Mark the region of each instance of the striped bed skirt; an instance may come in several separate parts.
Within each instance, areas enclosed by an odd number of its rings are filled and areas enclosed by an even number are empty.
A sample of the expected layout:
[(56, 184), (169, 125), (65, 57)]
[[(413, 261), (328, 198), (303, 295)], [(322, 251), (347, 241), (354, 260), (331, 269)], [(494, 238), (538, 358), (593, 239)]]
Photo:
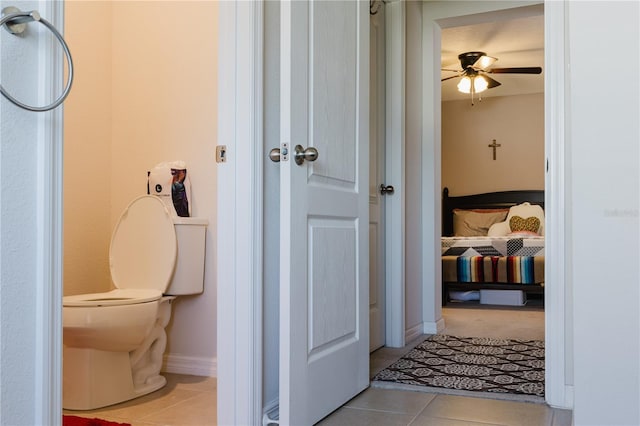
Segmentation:
[(544, 256), (442, 256), (444, 282), (491, 283), (534, 284), (544, 283)]

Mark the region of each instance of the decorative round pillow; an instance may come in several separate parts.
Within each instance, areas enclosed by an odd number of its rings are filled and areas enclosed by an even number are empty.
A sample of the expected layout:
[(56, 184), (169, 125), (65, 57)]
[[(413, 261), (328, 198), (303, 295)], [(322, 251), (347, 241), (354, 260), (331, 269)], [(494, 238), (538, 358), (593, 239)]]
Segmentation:
[(536, 217), (529, 217), (525, 219), (519, 216), (512, 216), (509, 221), (509, 225), (512, 232), (527, 231), (537, 233), (540, 227), (540, 219)]

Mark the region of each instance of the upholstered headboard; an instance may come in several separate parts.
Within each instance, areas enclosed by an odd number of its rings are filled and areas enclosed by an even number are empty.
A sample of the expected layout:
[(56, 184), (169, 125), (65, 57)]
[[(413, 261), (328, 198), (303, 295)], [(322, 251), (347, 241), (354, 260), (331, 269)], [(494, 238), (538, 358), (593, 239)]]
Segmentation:
[(442, 228), (443, 236), (453, 236), (453, 209), (492, 209), (509, 207), (526, 202), (540, 206), (544, 209), (544, 190), (529, 190), (507, 191), (477, 194), (453, 197), (449, 196), (449, 192), (448, 188), (444, 188), (442, 202)]

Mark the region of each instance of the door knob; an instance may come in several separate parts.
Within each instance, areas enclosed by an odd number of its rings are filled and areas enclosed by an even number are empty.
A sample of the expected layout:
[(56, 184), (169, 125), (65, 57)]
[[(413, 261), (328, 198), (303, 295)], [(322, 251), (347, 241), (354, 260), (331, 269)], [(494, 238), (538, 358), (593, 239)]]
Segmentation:
[(395, 190), (393, 186), (391, 185), (386, 186), (383, 184), (381, 184), (379, 188), (380, 194), (383, 195), (389, 194), (389, 195), (393, 194)]
[(296, 164), (301, 165), (303, 164), (305, 160), (311, 162), (315, 161), (318, 157), (318, 153), (317, 149), (313, 147), (309, 147), (305, 149), (300, 145), (295, 145), (295, 154), (294, 156)]
[(280, 148), (274, 148), (270, 150), (269, 155), (268, 155), (270, 160), (273, 162), (280, 162), (280, 158), (281, 154), (280, 152)]

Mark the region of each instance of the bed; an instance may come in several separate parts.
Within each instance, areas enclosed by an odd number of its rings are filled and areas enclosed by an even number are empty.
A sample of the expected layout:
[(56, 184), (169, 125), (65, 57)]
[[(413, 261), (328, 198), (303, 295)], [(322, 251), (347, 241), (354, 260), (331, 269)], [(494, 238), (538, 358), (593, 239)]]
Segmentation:
[(544, 293), (544, 190), (505, 191), (461, 196), (450, 196), (448, 188), (444, 188), (442, 202), (442, 248), (443, 306), (451, 301), (450, 295), (475, 293), (479, 290), (513, 290), (522, 291), (529, 295)]

